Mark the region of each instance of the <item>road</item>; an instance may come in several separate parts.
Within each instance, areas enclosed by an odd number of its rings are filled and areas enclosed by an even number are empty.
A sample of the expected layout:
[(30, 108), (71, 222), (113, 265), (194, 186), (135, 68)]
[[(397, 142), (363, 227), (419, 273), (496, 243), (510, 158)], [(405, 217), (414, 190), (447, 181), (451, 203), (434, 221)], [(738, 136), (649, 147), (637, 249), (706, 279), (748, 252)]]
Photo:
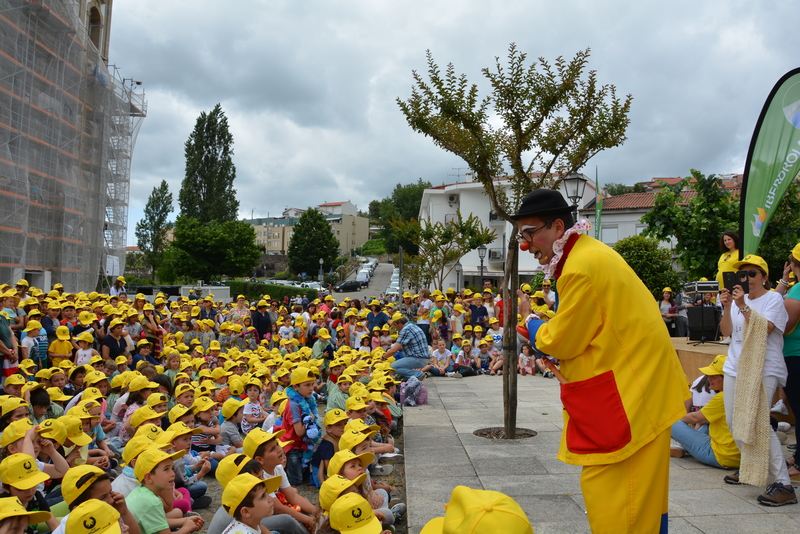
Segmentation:
[[(377, 267), (371, 279), (368, 287), (355, 292), (333, 293), (336, 302), (340, 302), (346, 297), (353, 299), (357, 298), (364, 301), (370, 297), (377, 296), (384, 292), (390, 283), (392, 273), (394, 268), (394, 264), (384, 263), (380, 263)], [(347, 279), (353, 279), (356, 273), (354, 273)]]

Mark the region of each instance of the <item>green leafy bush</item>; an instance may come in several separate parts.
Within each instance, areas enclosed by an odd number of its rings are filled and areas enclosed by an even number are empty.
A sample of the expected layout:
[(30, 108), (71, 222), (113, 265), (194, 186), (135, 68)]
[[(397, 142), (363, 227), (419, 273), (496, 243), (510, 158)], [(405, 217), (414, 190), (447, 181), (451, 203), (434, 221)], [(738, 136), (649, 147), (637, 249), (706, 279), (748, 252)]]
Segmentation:
[(250, 300), (259, 300), (266, 294), (275, 299), (281, 300), (285, 297), (293, 298), (300, 294), (306, 294), (310, 300), (317, 298), (318, 294), (317, 290), (272, 284), (266, 284), (255, 282), (229, 281), (225, 284), (231, 288), (231, 298), (235, 299), (240, 293)]
[(623, 258), (639, 277), (657, 300), (661, 300), (661, 290), (665, 287), (671, 287), (677, 291), (682, 286), (681, 277), (671, 265), (672, 253), (667, 249), (659, 246), (658, 240), (639, 235), (626, 238), (621, 240), (613, 247)]

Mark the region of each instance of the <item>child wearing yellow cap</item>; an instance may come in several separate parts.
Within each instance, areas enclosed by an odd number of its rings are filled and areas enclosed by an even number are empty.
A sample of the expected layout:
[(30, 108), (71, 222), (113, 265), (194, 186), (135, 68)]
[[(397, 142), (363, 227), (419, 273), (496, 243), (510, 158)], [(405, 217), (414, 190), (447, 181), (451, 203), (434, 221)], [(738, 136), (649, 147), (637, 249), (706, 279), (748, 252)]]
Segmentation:
[(41, 492), (36, 489), (38, 485), (50, 479), (50, 476), (40, 471), (34, 458), (28, 454), (19, 453), (6, 457), (0, 464), (0, 481), (2, 481), (2, 493), (0, 497), (12, 497), (17, 498), (26, 511), (42, 511), (47, 513), (47, 518), (43, 521), (51, 531), (58, 527), (58, 521), (50, 512), (50, 508)]
[(27, 511), (25, 507), (16, 497), (5, 497), (0, 499), (0, 532), (7, 533), (13, 533), (26, 532), (27, 527), (33, 527), (48, 520), (51, 514), (47, 511)]
[[(212, 470), (212, 465), (207, 458), (196, 457), (191, 455), (192, 436), (201, 431), (182, 422), (174, 422), (164, 433), (172, 434), (170, 451), (176, 453), (182, 452), (183, 456), (174, 460), (175, 481), (175, 487), (185, 491), (192, 498), (191, 505), (193, 510), (207, 508), (212, 503), (211, 498), (205, 495), (207, 491), (207, 484), (201, 479)], [(193, 473), (190, 477), (186, 474)]]
[(331, 508), (329, 519), (330, 532), (345, 534), (351, 533), (356, 534), (389, 534), (391, 530), (384, 530), (382, 525), (365, 499), (357, 493), (348, 493), (335, 500)]
[(269, 495), (279, 489), (281, 481), (281, 477), (274, 477), (264, 480), (250, 474), (240, 474), (235, 477), (226, 485), (222, 495), (222, 506), (235, 520), (224, 530), (223, 534), (240, 534), (261, 533), (261, 520), (272, 515), (274, 511), (273, 500)]
[(138, 455), (134, 470), (134, 475), (141, 485), (133, 490), (126, 499), (129, 508), (136, 518), (141, 534), (155, 534), (173, 528), (178, 528), (177, 533), (186, 534), (197, 531), (203, 527), (204, 523), (203, 519), (199, 517), (188, 517), (177, 520), (172, 523), (168, 521), (161, 495), (172, 495), (175, 476), (173, 468), (174, 460), (182, 456), (184, 452), (172, 453), (167, 453), (156, 447), (149, 447)]
[(265, 477), (281, 477), (280, 490), (288, 505), (277, 499), (276, 495), (272, 495), (276, 514), (285, 514), (304, 525), (313, 527), (316, 508), (293, 487), (286, 475), (283, 465), (286, 458), (280, 438), (285, 434), (285, 430), (278, 430), (272, 434), (257, 427), (246, 435), (243, 445), (244, 454), (261, 464)]
[(317, 447), (311, 460), (311, 469), (310, 484), (316, 487), (320, 487), (327, 477), (327, 470), (330, 460), (338, 450), (338, 443), (349, 417), (342, 409), (334, 409), (327, 412), (324, 419), (325, 435)]

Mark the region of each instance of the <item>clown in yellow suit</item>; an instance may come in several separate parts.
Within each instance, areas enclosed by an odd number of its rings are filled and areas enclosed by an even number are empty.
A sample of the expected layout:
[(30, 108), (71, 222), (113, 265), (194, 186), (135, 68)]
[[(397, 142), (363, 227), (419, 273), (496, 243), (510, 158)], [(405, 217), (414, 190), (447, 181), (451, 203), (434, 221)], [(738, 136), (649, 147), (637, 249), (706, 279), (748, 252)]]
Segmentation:
[(578, 232), (588, 229), (588, 221), (573, 224), (571, 210), (560, 192), (541, 189), (527, 194), (515, 218), (522, 238), (521, 248), (534, 255), (558, 284), (558, 312), (546, 323), (530, 315), (530, 298), (520, 291), (520, 313), (525, 317), (529, 337), (536, 350), (561, 361), (561, 399), (564, 406), (564, 428), (558, 458), (566, 463), (583, 466), (581, 485), (591, 529), (595, 533), (632, 533), (641, 534), (667, 532), (670, 427), (685, 414), (684, 400), (690, 398), (687, 382), (654, 298), (621, 256), (604, 244)]

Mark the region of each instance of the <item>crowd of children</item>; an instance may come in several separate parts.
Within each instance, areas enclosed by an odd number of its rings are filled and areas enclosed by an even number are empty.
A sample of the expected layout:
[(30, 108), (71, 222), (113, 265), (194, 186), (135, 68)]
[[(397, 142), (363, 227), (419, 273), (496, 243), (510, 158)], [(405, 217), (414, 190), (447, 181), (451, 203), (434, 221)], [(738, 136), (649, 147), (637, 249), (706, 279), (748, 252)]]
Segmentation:
[[(379, 478), (392, 472), (391, 458), (399, 456), (393, 437), (403, 416), (390, 359), (382, 356), (392, 341), (390, 329), (379, 328), (368, 350), (354, 350), (349, 343), (336, 343), (344, 326), (331, 327), (328, 311), (312, 313), (307, 334), (302, 313), (293, 316), (280, 310), (291, 330), (260, 338), (248, 329), (249, 317), (240, 318), (240, 325), (224, 320), (228, 310), (221, 306), (215, 319), (201, 317), (196, 302), (185, 299), (170, 304), (160, 294), (151, 305), (139, 294), (132, 302), (122, 295), (68, 294), (58, 287), (47, 293), (24, 287), (25, 296), (1, 287), (5, 310), (0, 313), (0, 329), (8, 326), (15, 355), (3, 357), (3, 395), (0, 399), (0, 443), (2, 447), (0, 521), (13, 511), (28, 532), (127, 532), (143, 534), (206, 531), (213, 534), (273, 530), (285, 533), (352, 531), (343, 512), (336, 513), (334, 507), (352, 511), (353, 503), (340, 506), (329, 487), (334, 476), (357, 480), (358, 492), (365, 500), (364, 517), (374, 519), (380, 533), (405, 518), (406, 506), (391, 497), (393, 489)], [(309, 502), (296, 488), (305, 483), (320, 488), (319, 502)], [(219, 503), (206, 494), (209, 477), (215, 477), (224, 490)], [(206, 525), (195, 510), (218, 506), (214, 519)], [(354, 477), (344, 453), (359, 458), (360, 474)], [(271, 301), (267, 295), (252, 311)]]
[[(79, 533), (129, 532), (135, 534), (206, 531), (212, 533), (391, 532), (406, 515), (406, 505), (392, 497), (393, 488), (380, 478), (393, 472), (392, 459), (401, 455), (393, 441), (403, 417), (398, 387), (387, 351), (398, 336), (391, 317), (412, 312), (419, 323), (432, 322), (430, 374), (452, 376), (496, 372), (503, 338), (499, 320), (468, 309), (473, 301), (447, 298), (440, 292), (405, 297), (400, 304), (346, 300), (337, 304), (330, 295), (321, 300), (282, 303), (267, 296), (251, 305), (242, 295), (227, 307), (207, 299), (170, 301), (161, 293), (150, 304), (141, 293), (129, 301), (121, 283), (110, 295), (87, 293), (68, 294), (59, 283), (46, 293), (20, 280), (14, 287), (0, 286), (0, 348), (3, 394), (0, 398), (0, 481), (0, 532)], [(209, 477), (215, 477), (223, 489), (220, 503), (207, 495)], [(317, 503), (303, 497), (296, 488), (307, 483), (319, 489)], [(207, 525), (195, 510), (218, 507)]]

